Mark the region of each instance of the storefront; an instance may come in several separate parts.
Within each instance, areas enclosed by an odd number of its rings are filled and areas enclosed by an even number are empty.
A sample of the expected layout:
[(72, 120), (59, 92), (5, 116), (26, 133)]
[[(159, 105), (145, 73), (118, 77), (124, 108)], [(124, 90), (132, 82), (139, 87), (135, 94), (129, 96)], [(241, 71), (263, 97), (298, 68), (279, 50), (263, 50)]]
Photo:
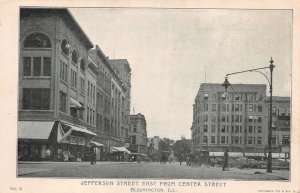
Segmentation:
[(111, 147), (110, 150), (110, 160), (113, 161), (126, 161), (127, 159), (127, 155), (132, 152), (129, 151), (129, 150), (124, 147)]
[(19, 121), (18, 130), (18, 159), (26, 161), (41, 161), (45, 160), (58, 161), (81, 161), (85, 159), (90, 153), (88, 144), (96, 135), (96, 134), (82, 127), (63, 122), (55, 121), (57, 122), (30, 121)]

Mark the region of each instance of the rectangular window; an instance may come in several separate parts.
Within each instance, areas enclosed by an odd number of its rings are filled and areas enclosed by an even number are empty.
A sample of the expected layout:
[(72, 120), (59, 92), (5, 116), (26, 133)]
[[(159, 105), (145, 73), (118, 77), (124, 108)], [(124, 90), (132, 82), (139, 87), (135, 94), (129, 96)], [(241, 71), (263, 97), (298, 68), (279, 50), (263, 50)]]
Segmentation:
[(211, 132), (214, 133), (215, 133), (216, 129), (216, 125), (212, 125), (211, 128)]
[(133, 126), (133, 132), (137, 132), (137, 125), (135, 123)]
[(235, 133), (239, 133), (239, 126), (235, 126)]
[(253, 94), (248, 94), (248, 99), (249, 101), (253, 101)]
[(204, 111), (208, 111), (208, 104), (206, 103), (204, 103)]
[(239, 111), (239, 104), (235, 104), (235, 111)]
[(213, 143), (214, 145), (215, 141), (215, 136), (211, 136), (211, 143)]
[(221, 132), (224, 133), (226, 132), (226, 128), (225, 125), (221, 125)]
[(252, 112), (253, 110), (253, 104), (249, 104), (248, 111)]
[(257, 128), (257, 133), (262, 133), (262, 128), (263, 127), (259, 126)]
[(132, 144), (136, 144), (136, 136), (131, 136), (131, 140)]
[(43, 76), (51, 76), (51, 58), (49, 57), (43, 57)]
[(282, 135), (282, 145), (290, 145), (290, 136), (288, 135)]
[[(83, 119), (82, 120), (84, 119), (84, 114), (83, 116), (84, 112), (84, 109), (78, 109), (78, 115), (79, 119)], [(80, 102), (81, 106), (84, 107), (84, 104)]]
[(208, 125), (204, 125), (203, 130), (205, 132), (209, 131), (208, 130)]
[(34, 57), (33, 60), (33, 76), (41, 76), (41, 57)]
[(225, 136), (221, 136), (221, 143), (224, 144), (225, 144)]
[(212, 104), (212, 111), (216, 111), (216, 104)]
[(234, 142), (235, 144), (239, 144), (239, 137), (237, 136), (234, 137)]
[(259, 144), (260, 146), (262, 138), (261, 137), (257, 137), (257, 144)]
[(59, 106), (59, 110), (66, 113), (66, 108), (67, 102), (66, 98), (67, 100), (67, 96), (64, 92), (60, 91), (60, 97)]
[(82, 94), (84, 94), (85, 84), (84, 78), (80, 77), (80, 90)]
[(249, 126), (248, 128), (248, 132), (251, 133), (253, 132), (253, 126)]
[(31, 58), (29, 57), (24, 57), (23, 60), (23, 76), (31, 76)]
[(87, 120), (86, 120), (89, 125), (89, 113), (90, 115), (89, 107), (87, 107)]
[(262, 117), (258, 117), (258, 123), (261, 123), (262, 121)]
[(235, 122), (239, 122), (239, 115), (236, 115), (235, 118)]
[(68, 67), (68, 65), (62, 61), (60, 61), (60, 79), (66, 82), (67, 82)]
[(208, 114), (205, 114), (204, 117), (204, 122), (207, 122), (208, 120)]
[(222, 122), (226, 122), (226, 116), (224, 115), (222, 115), (221, 120)]
[(222, 111), (226, 111), (226, 104), (222, 104)]
[(258, 105), (258, 112), (262, 112), (263, 107), (261, 106), (263, 105)]
[(44, 88), (24, 88), (23, 91), (23, 109), (34, 110), (49, 110), (50, 108), (50, 89)]
[(207, 136), (203, 136), (203, 143), (208, 143)]
[(252, 137), (248, 137), (248, 144), (252, 144), (253, 142), (252, 141)]
[(204, 94), (204, 100), (208, 100), (208, 94)]

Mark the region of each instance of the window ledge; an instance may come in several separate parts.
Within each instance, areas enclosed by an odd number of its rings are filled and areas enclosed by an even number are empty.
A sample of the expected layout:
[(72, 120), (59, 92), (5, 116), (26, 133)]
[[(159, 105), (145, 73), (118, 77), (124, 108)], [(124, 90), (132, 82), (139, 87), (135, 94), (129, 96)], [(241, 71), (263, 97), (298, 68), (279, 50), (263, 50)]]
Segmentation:
[(23, 76), (23, 79), (50, 79), (53, 77), (49, 76)]

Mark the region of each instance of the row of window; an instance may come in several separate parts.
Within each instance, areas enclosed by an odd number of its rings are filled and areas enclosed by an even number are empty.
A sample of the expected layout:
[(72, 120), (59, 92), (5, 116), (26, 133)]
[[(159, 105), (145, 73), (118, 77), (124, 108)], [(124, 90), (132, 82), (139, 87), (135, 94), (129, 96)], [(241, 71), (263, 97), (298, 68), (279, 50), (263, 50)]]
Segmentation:
[[(230, 93), (224, 94), (226, 93), (220, 93), (216, 94), (211, 94), (211, 99), (212, 101), (216, 101), (218, 96), (218, 100), (228, 100), (243, 101), (243, 100), (247, 101), (251, 101), (262, 100), (262, 95), (254, 93)], [(202, 95), (204, 100), (208, 101), (210, 98), (210, 94), (206, 93)]]
[(49, 57), (23, 57), (23, 76), (28, 77), (44, 77), (51, 76), (51, 58)]
[[(242, 138), (241, 136), (233, 136), (229, 138), (229, 136), (210, 136), (210, 141), (208, 141), (208, 136), (202, 136), (202, 141), (201, 143), (200, 138), (194, 138), (194, 143), (196, 144), (203, 143), (207, 143), (216, 144), (214, 143), (221, 144), (241, 144), (243, 143)], [(256, 144), (261, 145), (262, 143), (262, 137), (255, 137), (252, 136), (243, 138), (246, 143), (247, 144)], [(230, 139), (232, 140), (229, 140)]]
[[(212, 123), (219, 122), (228, 122), (226, 123), (234, 122), (239, 123), (243, 122), (243, 116), (241, 115), (231, 115), (231, 119), (230, 120), (230, 115), (220, 115), (222, 116), (212, 115), (204, 114), (203, 117), (203, 122), (209, 122), (209, 117)], [(244, 122), (255, 123), (262, 123), (262, 117), (260, 116), (248, 116), (248, 118), (245, 118)], [(197, 122), (199, 125), (200, 121), (200, 117), (197, 118)]]
[[(217, 125), (211, 125), (211, 133), (215, 133), (216, 132), (216, 128), (218, 128), (218, 132), (225, 133), (242, 133), (242, 126), (235, 125), (234, 127), (232, 124), (231, 129), (231, 131), (229, 125), (218, 125), (218, 127), (215, 126)], [(262, 127), (260, 126), (248, 126), (248, 131), (246, 127), (245, 129), (245, 133), (262, 133)], [(209, 126), (207, 125), (203, 125), (203, 132), (209, 132)], [(194, 131), (194, 133), (195, 135), (200, 133), (200, 127), (197, 127)]]
[[(231, 104), (231, 110), (230, 108), (230, 104), (221, 104), (223, 105), (217, 104), (211, 104), (211, 111), (218, 111), (229, 112), (230, 110), (233, 112), (242, 112), (243, 110), (243, 104)], [(246, 103), (245, 106), (244, 110), (247, 111), (247, 110), (250, 112), (262, 112), (263, 110), (263, 109), (262, 105), (248, 104), (248, 107)], [(203, 103), (203, 111), (209, 111), (209, 104), (207, 103)], [(201, 112), (201, 106), (202, 105), (198, 104), (196, 110), (195, 108), (195, 113), (197, 113)], [(217, 108), (218, 106), (218, 110)]]

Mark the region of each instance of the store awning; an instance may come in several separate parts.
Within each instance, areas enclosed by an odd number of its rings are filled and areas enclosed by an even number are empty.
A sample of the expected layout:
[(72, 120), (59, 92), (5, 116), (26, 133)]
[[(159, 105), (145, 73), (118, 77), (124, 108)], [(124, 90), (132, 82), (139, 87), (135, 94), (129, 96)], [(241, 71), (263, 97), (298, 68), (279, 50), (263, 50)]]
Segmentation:
[(209, 152), (209, 156), (215, 156), (219, 157), (220, 156), (224, 156), (224, 152)]
[(74, 131), (80, 132), (86, 134), (93, 136), (97, 136), (97, 134), (90, 131), (85, 128), (80, 127), (66, 123), (61, 123), (61, 124), (69, 126), (71, 128), (71, 132)]
[(131, 153), (129, 150), (124, 147), (111, 147), (112, 152), (122, 152)]
[[(76, 134), (77, 132), (82, 134), (85, 135), (81, 137), (89, 137), (90, 141), (94, 136), (95, 138), (96, 134), (84, 128), (83, 128), (73, 125), (66, 123), (62, 122), (59, 124), (58, 131), (58, 137), (57, 135), (58, 142), (63, 142), (69, 136), (74, 135), (74, 131)], [(66, 128), (64, 131), (63, 127), (67, 127), (67, 131)]]
[(49, 137), (53, 127), (54, 123), (53, 121), (49, 122), (39, 121), (18, 121), (18, 129), (17, 131), (18, 139), (38, 139), (47, 140)]
[(92, 141), (89, 143), (99, 147), (104, 146), (103, 144), (93, 141)]
[[(272, 158), (285, 158), (285, 153), (272, 153)], [(266, 156), (268, 156), (268, 153), (266, 153)]]
[(245, 156), (248, 157), (265, 157), (265, 154), (263, 153), (246, 153), (245, 151)]
[(83, 107), (80, 103), (80, 102), (75, 99), (71, 97), (70, 98), (70, 107), (74, 108), (83, 109)]
[(244, 157), (244, 156), (242, 152), (229, 152), (229, 157)]

